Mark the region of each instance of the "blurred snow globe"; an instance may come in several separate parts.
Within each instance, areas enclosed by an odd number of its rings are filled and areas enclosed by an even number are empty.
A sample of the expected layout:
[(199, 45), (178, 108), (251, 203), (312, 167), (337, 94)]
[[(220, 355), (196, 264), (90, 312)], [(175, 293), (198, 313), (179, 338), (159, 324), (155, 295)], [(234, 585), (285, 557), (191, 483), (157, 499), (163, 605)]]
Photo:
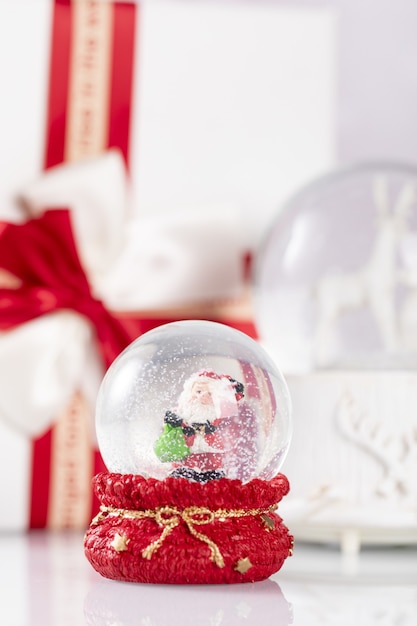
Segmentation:
[(258, 343), (241, 332), (219, 323), (195, 320), (166, 324), (147, 332), (129, 346), (111, 365), (102, 382), (97, 402), (96, 427), (99, 446), (108, 471), (163, 479), (170, 476), (203, 483), (221, 478), (238, 479), (245, 483), (257, 477), (268, 480), (277, 474), (286, 455), (291, 435), (291, 404), (285, 380), (271, 359)]
[(280, 365), (284, 373), (299, 374), (319, 369), (395, 369), (417, 368), (417, 171), (411, 167), (385, 163), (362, 165), (333, 173), (308, 185), (288, 201), (279, 213), (258, 251), (254, 271), (255, 318), (260, 339)]

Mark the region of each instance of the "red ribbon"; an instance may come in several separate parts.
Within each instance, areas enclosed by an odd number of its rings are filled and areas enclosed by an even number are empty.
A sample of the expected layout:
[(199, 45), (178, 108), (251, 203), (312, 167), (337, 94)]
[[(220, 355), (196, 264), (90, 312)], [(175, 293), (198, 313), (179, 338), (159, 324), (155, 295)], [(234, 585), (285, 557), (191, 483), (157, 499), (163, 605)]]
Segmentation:
[(0, 222), (0, 267), (17, 278), (17, 288), (0, 288), (0, 330), (10, 329), (45, 314), (60, 310), (67, 309), (77, 312), (93, 323), (106, 368), (134, 338), (115, 316), (107, 310), (101, 301), (94, 297), (79, 258), (71, 225), (70, 212), (65, 209), (53, 209), (47, 211), (41, 216), (20, 224)]

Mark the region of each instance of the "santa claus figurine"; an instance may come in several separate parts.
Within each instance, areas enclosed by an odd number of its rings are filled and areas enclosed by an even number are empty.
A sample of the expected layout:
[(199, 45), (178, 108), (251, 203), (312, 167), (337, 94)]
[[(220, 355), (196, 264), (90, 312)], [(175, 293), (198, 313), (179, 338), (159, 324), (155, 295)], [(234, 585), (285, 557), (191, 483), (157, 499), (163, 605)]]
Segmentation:
[[(205, 369), (192, 375), (186, 380), (175, 411), (166, 411), (164, 422), (164, 430), (155, 444), (154, 450), (161, 462), (171, 462), (174, 468), (170, 475), (174, 477), (180, 477), (201, 483), (226, 477), (244, 480), (251, 469), (246, 461), (253, 465), (255, 444), (254, 421), (247, 406), (243, 401), (244, 395), (244, 385), (227, 374), (218, 374), (212, 370)], [(242, 413), (246, 414), (242, 424)]]

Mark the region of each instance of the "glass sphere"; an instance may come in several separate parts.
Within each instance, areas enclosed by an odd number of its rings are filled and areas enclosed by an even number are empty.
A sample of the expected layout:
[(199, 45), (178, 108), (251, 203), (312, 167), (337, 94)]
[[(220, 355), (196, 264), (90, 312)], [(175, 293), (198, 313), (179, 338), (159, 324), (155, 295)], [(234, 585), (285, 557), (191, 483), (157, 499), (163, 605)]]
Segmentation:
[(224, 477), (247, 482), (256, 477), (268, 480), (277, 474), (288, 449), (291, 433), (290, 398), (284, 378), (271, 359), (258, 343), (243, 333), (219, 323), (194, 320), (170, 323), (147, 332), (128, 346), (109, 368), (103, 380), (97, 400), (96, 425), (99, 447), (108, 470), (112, 472), (134, 474), (161, 479), (169, 476), (185, 478), (202, 483)]
[(255, 318), (261, 342), (278, 361), (284, 373), (296, 374), (322, 368), (393, 369), (417, 366), (417, 171), (409, 167), (386, 164), (370, 164), (338, 172), (314, 182), (292, 198), (281, 210), (256, 255), (254, 276)]

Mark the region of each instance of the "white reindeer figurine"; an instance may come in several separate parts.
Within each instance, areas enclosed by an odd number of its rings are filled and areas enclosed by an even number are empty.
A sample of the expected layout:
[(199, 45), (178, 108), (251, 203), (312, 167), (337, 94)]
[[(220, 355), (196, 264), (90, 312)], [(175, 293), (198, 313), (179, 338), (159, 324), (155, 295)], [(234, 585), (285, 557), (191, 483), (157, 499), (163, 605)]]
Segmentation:
[(415, 505), (414, 497), (416, 480), (415, 475), (417, 464), (417, 422), (411, 423), (405, 428), (394, 431), (388, 430), (385, 425), (372, 418), (362, 410), (350, 392), (346, 391), (342, 397), (337, 408), (336, 421), (342, 435), (355, 444), (374, 459), (382, 468), (381, 477), (373, 486), (373, 495), (385, 498), (395, 503), (397, 500), (410, 501)]
[(399, 194), (393, 210), (389, 211), (389, 202), (387, 180), (382, 176), (376, 176), (373, 182), (373, 195), (378, 217), (377, 229), (374, 242), (367, 261), (360, 269), (350, 272), (331, 268), (316, 284), (317, 312), (317, 323), (314, 344), (314, 352), (317, 365), (323, 367), (331, 364), (337, 342), (337, 321), (346, 312), (367, 306), (371, 311), (386, 351), (394, 352), (398, 345), (398, 333), (394, 298), (396, 285), (398, 281), (397, 260), (397, 250), (400, 239), (406, 232), (408, 227), (407, 222), (411, 208), (416, 198), (415, 188), (411, 182), (404, 185)]

